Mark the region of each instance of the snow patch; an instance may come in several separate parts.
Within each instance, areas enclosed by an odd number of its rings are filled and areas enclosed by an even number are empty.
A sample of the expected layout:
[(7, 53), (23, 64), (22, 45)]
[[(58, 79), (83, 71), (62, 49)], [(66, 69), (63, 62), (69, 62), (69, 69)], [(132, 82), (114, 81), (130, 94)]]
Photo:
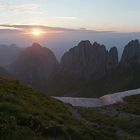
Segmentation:
[(52, 97), (59, 100), (67, 104), (71, 104), (72, 106), (87, 107), (100, 107), (113, 104), (120, 102), (123, 102), (123, 98), (129, 96), (136, 95), (140, 94), (140, 88), (138, 89), (132, 90), (121, 92), (119, 92), (112, 94), (105, 95), (99, 98), (84, 98), (68, 97)]

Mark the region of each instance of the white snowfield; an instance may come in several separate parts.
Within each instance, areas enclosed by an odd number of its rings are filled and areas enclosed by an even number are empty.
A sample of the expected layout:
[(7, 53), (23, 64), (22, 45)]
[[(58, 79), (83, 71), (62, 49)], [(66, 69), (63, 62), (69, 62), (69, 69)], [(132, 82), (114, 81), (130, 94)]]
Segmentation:
[(100, 98), (101, 102), (102, 100), (103, 105), (107, 105), (114, 104), (119, 102), (123, 102), (123, 98), (129, 96), (136, 95), (140, 94), (140, 88), (138, 89), (132, 90), (121, 92), (116, 93), (112, 94), (105, 95), (101, 97)]
[(98, 107), (114, 104), (119, 102), (123, 102), (123, 98), (129, 96), (140, 94), (140, 88), (138, 89), (132, 90), (121, 92), (116, 93), (112, 94), (105, 95), (99, 98), (85, 98), (69, 97), (52, 97), (59, 100), (67, 104), (71, 104), (72, 106), (87, 107), (87, 108), (90, 107)]
[(70, 104), (73, 106), (88, 107), (99, 107), (103, 106), (101, 100), (98, 98), (83, 98), (69, 97), (54, 97), (54, 98), (59, 100), (65, 103)]

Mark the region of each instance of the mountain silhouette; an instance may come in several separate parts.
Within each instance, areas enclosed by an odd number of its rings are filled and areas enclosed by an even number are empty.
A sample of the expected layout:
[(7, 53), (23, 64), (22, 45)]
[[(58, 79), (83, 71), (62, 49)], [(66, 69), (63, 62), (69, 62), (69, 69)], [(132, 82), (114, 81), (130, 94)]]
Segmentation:
[(139, 72), (140, 68), (140, 60), (139, 62), (140, 54), (140, 45), (138, 40), (131, 40), (125, 47), (120, 61), (119, 63), (117, 48), (113, 47), (108, 51), (107, 52), (106, 47), (95, 42), (93, 45), (88, 41), (82, 41), (75, 47), (71, 49), (63, 55), (60, 65), (61, 65), (61, 69), (54, 77), (50, 83), (50, 85), (49, 90), (50, 94), (66, 96), (79, 96), (96, 97), (115, 92), (138, 88), (140, 87), (140, 76)]
[(43, 47), (37, 43), (32, 43), (34, 44), (30, 47), (26, 48), (12, 65), (11, 68), (11, 73), (15, 75), (15, 77), (16, 77), (20, 80), (27, 84), (32, 86), (37, 89), (41, 90), (46, 91), (48, 82), (51, 77), (56, 69), (58, 65), (58, 63), (54, 55), (50, 49)]
[(128, 43), (125, 47), (120, 61), (118, 59), (118, 52), (116, 47), (113, 47), (108, 51), (105, 46), (100, 44), (96, 42), (92, 44), (87, 40), (81, 41), (78, 45), (72, 48), (63, 55), (60, 64), (57, 60), (55, 56), (51, 50), (47, 48), (43, 47), (39, 44), (35, 43), (30, 47), (26, 48), (17, 59), (11, 66), (10, 72), (17, 78), (25, 83), (50, 95), (69, 96), (83, 96), (92, 97), (101, 96), (105, 94), (132, 89), (140, 87), (140, 76), (139, 72), (140, 68), (140, 44), (138, 40), (133, 40)]

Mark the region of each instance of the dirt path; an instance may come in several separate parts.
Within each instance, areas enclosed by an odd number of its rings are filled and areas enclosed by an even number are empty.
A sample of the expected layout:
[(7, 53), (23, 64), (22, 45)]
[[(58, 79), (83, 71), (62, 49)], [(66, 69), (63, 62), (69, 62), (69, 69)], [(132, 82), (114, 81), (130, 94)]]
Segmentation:
[[(97, 125), (95, 126), (100, 125), (96, 122), (92, 122), (88, 120), (78, 112), (78, 110), (72, 106), (68, 105), (67, 106), (69, 110), (73, 116), (73, 118), (74, 116), (77, 120), (82, 121), (86, 123), (91, 126), (92, 126), (95, 125), (93, 126)], [(123, 137), (129, 136), (129, 134), (127, 132), (120, 128), (116, 126), (113, 128), (116, 129), (116, 135), (118, 138), (119, 139)], [(105, 112), (104, 112), (105, 114), (107, 113)], [(113, 111), (114, 113), (114, 110)], [(115, 112), (116, 114), (116, 111)]]
[(78, 120), (81, 121), (83, 121), (89, 125), (96, 125), (98, 124), (90, 121), (89, 121), (78, 112), (77, 109), (76, 109), (73, 107), (69, 105), (67, 105), (67, 106), (69, 110), (73, 116), (74, 117)]

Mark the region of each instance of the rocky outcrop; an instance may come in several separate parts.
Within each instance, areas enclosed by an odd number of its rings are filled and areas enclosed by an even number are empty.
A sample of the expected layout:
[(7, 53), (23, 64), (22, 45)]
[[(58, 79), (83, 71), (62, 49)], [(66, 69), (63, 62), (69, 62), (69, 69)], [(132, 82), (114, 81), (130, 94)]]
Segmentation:
[(108, 71), (110, 69), (115, 69), (117, 67), (119, 62), (118, 61), (118, 52), (116, 47), (112, 47), (109, 51), (108, 56), (107, 67)]
[(124, 49), (120, 63), (120, 65), (126, 67), (130, 65), (131, 64), (135, 63), (140, 64), (140, 45), (139, 40), (133, 40), (127, 44)]
[[(101, 45), (96, 42), (93, 44), (89, 43), (91, 42), (87, 40), (83, 41), (81, 41), (78, 45), (72, 48), (67, 52), (63, 55), (62, 60), (61, 58), (60, 68), (56, 75), (54, 77), (49, 84), (49, 91), (50, 95), (57, 95), (74, 96), (78, 96), (81, 94), (81, 90), (86, 89), (89, 93), (89, 89), (93, 88), (97, 88), (94, 86), (96, 86), (94, 82), (113, 72), (113, 68), (114, 69), (117, 67), (118, 63), (118, 55), (117, 48), (113, 47), (110, 51), (107, 51), (104, 45)], [(95, 95), (98, 91), (98, 88), (97, 91), (94, 91)], [(98, 85), (97, 87), (101, 89)]]
[(58, 64), (58, 63), (52, 51), (47, 48), (43, 47), (36, 43), (35, 43), (30, 47), (29, 47), (23, 51), (16, 61), (14, 63), (12, 66), (12, 68), (11, 72), (20, 80), (38, 89), (45, 90), (47, 89), (47, 85), (49, 80), (57, 68)]
[(92, 75), (92, 79), (98, 79), (102, 77), (106, 74), (107, 69), (109, 69), (115, 67), (118, 63), (118, 55), (117, 48), (113, 48), (108, 52), (105, 47), (104, 45), (101, 45), (95, 42), (93, 45), (88, 41), (81, 41), (77, 46), (71, 49), (67, 52), (66, 52), (62, 58), (61, 63), (62, 67), (74, 77), (78, 79), (85, 79), (88, 81), (91, 77)]

